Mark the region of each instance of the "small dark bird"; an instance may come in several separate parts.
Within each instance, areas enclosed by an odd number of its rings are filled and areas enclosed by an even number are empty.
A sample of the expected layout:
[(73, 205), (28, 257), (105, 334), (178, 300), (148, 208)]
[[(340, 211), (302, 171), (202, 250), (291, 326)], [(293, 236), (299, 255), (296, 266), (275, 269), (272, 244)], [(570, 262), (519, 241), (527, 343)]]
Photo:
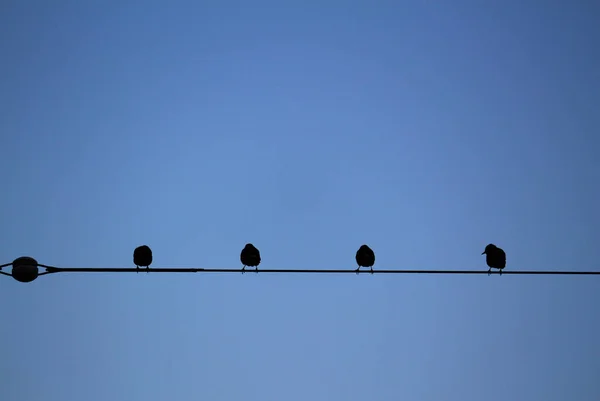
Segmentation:
[(134, 250), (133, 261), (136, 266), (138, 271), (140, 267), (146, 267), (146, 270), (149, 271), (149, 267), (151, 264), (153, 259), (151, 250), (147, 245), (143, 245), (138, 247)]
[(362, 245), (358, 250), (356, 254), (356, 261), (358, 265), (356, 272), (358, 274), (361, 267), (369, 267), (372, 275), (373, 273), (373, 268), (375, 261), (375, 255), (373, 250), (366, 245)]
[(245, 246), (241, 252), (240, 259), (243, 265), (242, 272), (244, 274), (246, 266), (252, 267), (256, 267), (256, 271), (258, 274), (258, 266), (261, 262), (261, 258), (259, 250), (252, 244), (248, 242)]
[(506, 256), (505, 251), (493, 244), (488, 244), (485, 248), (484, 252), (482, 254), (486, 254), (486, 263), (491, 268), (487, 271), (490, 276), (492, 268), (499, 269), (499, 274), (502, 275), (502, 269), (504, 269), (506, 265)]

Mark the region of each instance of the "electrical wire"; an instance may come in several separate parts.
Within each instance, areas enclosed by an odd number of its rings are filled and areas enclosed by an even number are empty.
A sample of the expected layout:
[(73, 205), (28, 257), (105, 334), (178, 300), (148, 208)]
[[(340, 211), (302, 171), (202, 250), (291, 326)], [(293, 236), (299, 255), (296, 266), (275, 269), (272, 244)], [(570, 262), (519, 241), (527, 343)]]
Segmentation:
[[(260, 269), (256, 270), (249, 268), (243, 273), (250, 274), (263, 273), (282, 274), (286, 273), (307, 274), (420, 274), (482, 274), (486, 275), (490, 274), (507, 275), (600, 275), (600, 271), (561, 271), (523, 270), (519, 271), (511, 270), (496, 271), (480, 270), (422, 270), (412, 269), (408, 270), (404, 269), (394, 270), (373, 270), (373, 272), (367, 269), (358, 271), (355, 269)], [(79, 272), (134, 273), (235, 273), (241, 274), (241, 268), (236, 269), (216, 268), (148, 268), (143, 267), (137, 268), (64, 268), (39, 264), (38, 266), (46, 269), (48, 271), (40, 273), (40, 275), (63, 272)]]

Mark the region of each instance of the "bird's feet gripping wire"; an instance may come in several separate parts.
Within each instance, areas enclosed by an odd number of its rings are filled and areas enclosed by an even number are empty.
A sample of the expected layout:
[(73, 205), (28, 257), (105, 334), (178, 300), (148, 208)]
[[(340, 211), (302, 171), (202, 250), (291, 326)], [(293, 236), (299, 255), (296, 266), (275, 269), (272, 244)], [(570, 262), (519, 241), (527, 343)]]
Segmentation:
[(357, 275), (359, 274), (360, 270), (360, 265), (355, 271)]
[(370, 273), (373, 274), (374, 273), (373, 268), (372, 266), (370, 269)]
[(491, 274), (491, 267), (488, 271), (488, 276), (492, 275)]
[[(246, 269), (246, 265), (245, 264), (241, 270), (241, 273), (244, 274), (246, 270), (244, 269)], [(255, 272), (258, 273), (258, 267), (255, 267)]]

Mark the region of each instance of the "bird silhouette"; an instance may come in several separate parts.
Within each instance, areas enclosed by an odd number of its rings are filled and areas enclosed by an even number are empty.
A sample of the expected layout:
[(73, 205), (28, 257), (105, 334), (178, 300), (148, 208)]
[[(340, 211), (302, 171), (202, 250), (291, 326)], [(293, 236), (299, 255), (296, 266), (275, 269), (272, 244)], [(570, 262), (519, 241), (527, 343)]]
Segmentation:
[(151, 265), (153, 258), (151, 249), (147, 245), (143, 245), (135, 248), (133, 255), (133, 261), (136, 266), (138, 271), (140, 267), (146, 267), (146, 270), (149, 271), (149, 266)]
[(492, 268), (499, 269), (499, 274), (502, 275), (502, 269), (504, 269), (506, 265), (506, 256), (505, 251), (493, 244), (488, 244), (485, 248), (484, 252), (482, 254), (486, 254), (486, 263), (491, 268), (487, 271), (490, 276)]
[(258, 272), (258, 266), (261, 261), (260, 251), (251, 243), (247, 243), (241, 252), (240, 257), (241, 263), (243, 264), (242, 273), (244, 273), (246, 266), (255, 267), (257, 274)]
[(375, 255), (373, 250), (366, 245), (362, 245), (356, 253), (356, 261), (358, 265), (356, 272), (358, 274), (361, 267), (369, 267), (372, 275), (373, 273), (373, 266), (375, 262)]

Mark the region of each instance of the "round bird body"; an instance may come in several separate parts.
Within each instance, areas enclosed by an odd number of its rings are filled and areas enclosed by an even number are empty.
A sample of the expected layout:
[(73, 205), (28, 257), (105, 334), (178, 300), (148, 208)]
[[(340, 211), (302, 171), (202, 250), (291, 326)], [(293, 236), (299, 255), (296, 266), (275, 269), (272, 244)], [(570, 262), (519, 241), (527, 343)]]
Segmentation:
[(362, 245), (359, 249), (356, 254), (356, 261), (358, 265), (356, 272), (358, 273), (361, 267), (369, 267), (372, 274), (373, 272), (373, 268), (375, 261), (375, 255), (373, 250), (366, 245)]
[(240, 260), (243, 265), (242, 274), (245, 270), (246, 266), (255, 267), (256, 272), (258, 272), (258, 267), (261, 261), (260, 251), (252, 244), (248, 242), (245, 246), (241, 252), (240, 256)]
[(149, 271), (149, 267), (153, 261), (152, 252), (150, 248), (146, 245), (143, 245), (135, 248), (133, 256), (133, 261), (137, 268), (142, 267), (146, 267), (146, 270)]
[(506, 266), (506, 255), (503, 249), (498, 247), (493, 244), (488, 244), (482, 254), (486, 254), (486, 262), (489, 268), (488, 274), (491, 274), (491, 269), (494, 268), (499, 270), (499, 274), (501, 275), (503, 270)]

